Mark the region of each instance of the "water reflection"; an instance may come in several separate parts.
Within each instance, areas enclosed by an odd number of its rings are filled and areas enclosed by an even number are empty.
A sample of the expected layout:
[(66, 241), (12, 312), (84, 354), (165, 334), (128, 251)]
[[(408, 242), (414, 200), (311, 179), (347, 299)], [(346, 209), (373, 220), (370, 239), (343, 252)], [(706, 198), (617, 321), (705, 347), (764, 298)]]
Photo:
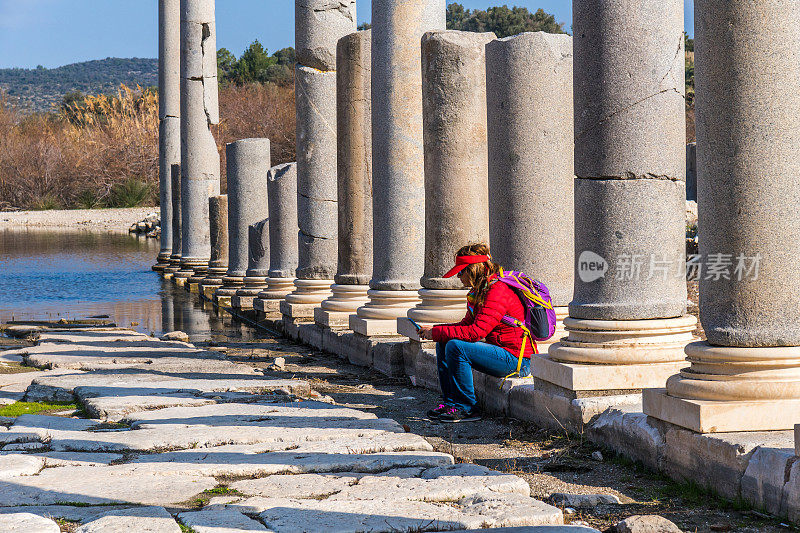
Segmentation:
[(157, 335), (170, 331), (179, 330), (189, 333), (193, 341), (205, 340), (219, 333), (236, 334), (239, 326), (224, 322), (213, 310), (205, 310), (197, 298), (163, 280), (150, 268), (159, 250), (159, 241), (129, 235), (68, 231), (7, 230), (0, 230), (0, 322), (11, 320), (45, 320), (72, 319), (105, 316), (118, 325)]

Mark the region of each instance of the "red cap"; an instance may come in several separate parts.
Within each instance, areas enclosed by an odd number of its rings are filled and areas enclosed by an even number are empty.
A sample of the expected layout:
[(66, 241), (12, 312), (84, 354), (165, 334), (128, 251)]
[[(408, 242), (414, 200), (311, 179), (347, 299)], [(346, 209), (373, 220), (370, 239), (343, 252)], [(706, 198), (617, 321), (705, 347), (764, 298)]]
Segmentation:
[(449, 278), (459, 273), (469, 265), (486, 262), (490, 260), (490, 256), (486, 255), (465, 255), (465, 256), (456, 256), (456, 265), (444, 275), (444, 278)]

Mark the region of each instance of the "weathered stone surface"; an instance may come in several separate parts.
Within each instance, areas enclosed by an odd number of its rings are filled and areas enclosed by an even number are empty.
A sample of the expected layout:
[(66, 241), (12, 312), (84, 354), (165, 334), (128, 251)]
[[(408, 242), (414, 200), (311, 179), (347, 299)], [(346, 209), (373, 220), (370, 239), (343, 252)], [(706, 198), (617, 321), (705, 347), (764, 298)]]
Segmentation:
[(172, 331), (165, 334), (161, 337), (162, 340), (171, 341), (177, 341), (184, 342), (188, 343), (190, 339), (188, 334), (182, 331)]
[(270, 141), (266, 139), (243, 139), (227, 145), (226, 150), (228, 176), (227, 180), (229, 203), (228, 218), (229, 238), (229, 250), (228, 277), (244, 277), (248, 268), (248, 243), (249, 227), (269, 217), (268, 190), (268, 183), (270, 167)]
[(169, 470), (169, 475), (165, 475), (157, 469), (140, 470), (134, 465), (117, 465), (105, 467), (63, 467), (43, 470), (39, 475), (14, 478), (13, 483), (5, 482), (6, 490), (0, 490), (0, 506), (39, 505), (50, 505), (66, 502), (86, 504), (131, 503), (150, 505), (169, 505), (186, 501), (204, 490), (212, 488), (217, 484), (214, 478), (191, 473)]
[[(683, 3), (679, 0), (668, 0), (643, 10), (637, 2), (599, 2), (580, 0), (573, 5), (575, 124), (575, 173), (580, 178), (663, 178), (683, 181), (685, 172), (684, 70), (683, 37)], [(640, 36), (632, 40), (631, 35)]]
[[(488, 129), (490, 242), (494, 260), (509, 268), (533, 273), (548, 286), (554, 305), (566, 306), (572, 298), (574, 262), (573, 185), (574, 128), (573, 119), (572, 40), (570, 36), (538, 32), (522, 34), (493, 41), (486, 46)], [(530, 246), (530, 235), (539, 232), (546, 227), (553, 246)]]
[(82, 522), (93, 517), (116, 510), (130, 509), (132, 506), (119, 505), (85, 506), (63, 505), (37, 505), (33, 506), (0, 507), (0, 516), (19, 513), (28, 513), (50, 519), (62, 519), (77, 522)]
[(42, 458), (46, 467), (48, 468), (66, 466), (104, 466), (114, 462), (120, 461), (124, 456), (120, 454), (106, 453), (65, 452), (45, 452), (33, 454), (32, 456)]
[(222, 509), (218, 510), (206, 510), (194, 512), (181, 513), (178, 518), (184, 525), (189, 527), (197, 533), (236, 533), (252, 531), (267, 531), (267, 529), (259, 522), (248, 517), (237, 511), (230, 509)]
[[(270, 222), (269, 219), (264, 219), (248, 227), (248, 269), (246, 273), (246, 277), (251, 278), (264, 278), (268, 275), (270, 258), (269, 226)], [(247, 286), (247, 279), (245, 283)]]
[(159, 171), (161, 230), (161, 250), (159, 254), (159, 263), (165, 266), (173, 251), (173, 188), (171, 172), (172, 166), (180, 164), (180, 27), (180, 0), (159, 0), (159, 7), (159, 142)]
[(337, 42), (341, 37), (356, 31), (356, 0), (295, 0), (295, 37), (296, 59), (299, 64), (323, 71), (332, 71), (337, 69)]
[[(698, 101), (697, 145), (698, 207), (701, 221), (700, 252), (707, 262), (715, 258), (710, 254), (732, 254), (723, 256), (732, 260), (729, 277), (702, 276), (700, 283), (700, 317), (710, 344), (725, 346), (800, 346), (800, 331), (797, 327), (800, 311), (792, 297), (800, 285), (800, 272), (796, 267), (796, 255), (787, 244), (800, 239), (800, 212), (792, 207), (800, 198), (795, 178), (800, 149), (791, 132), (800, 128), (800, 96), (782, 88), (800, 76), (800, 43), (791, 37), (800, 29), (800, 12), (789, 5), (774, 3), (762, 7), (743, 2), (708, 1), (698, 6), (697, 39), (702, 43), (696, 65), (698, 94), (713, 95)], [(739, 255), (751, 257), (760, 254), (758, 276), (745, 272), (741, 280), (734, 272)], [(739, 72), (736, 58), (769, 48), (770, 54), (759, 54), (759, 67), (745, 74)], [(767, 29), (758, 24), (767, 18), (778, 17), (779, 23)], [(750, 124), (744, 129), (736, 124)], [(796, 362), (791, 365), (797, 373)]]
[(228, 199), (227, 194), (209, 197), (210, 236), (211, 240), (211, 258), (209, 264), (209, 277), (204, 280), (203, 284), (207, 284), (210, 280), (209, 278), (218, 279), (220, 284), (222, 276), (227, 272), (228, 258), (229, 258), (228, 235)]
[(687, 201), (692, 201), (697, 202), (697, 157), (696, 142), (694, 143), (688, 143), (686, 147), (686, 197)]
[(381, 290), (418, 290), (424, 264), (424, 238), (420, 228), (424, 227), (424, 169), (421, 60), (420, 39), (425, 32), (445, 29), (445, 0), (375, 0), (372, 4), (372, 105), (373, 127), (373, 226), (375, 251), (371, 288)]
[(786, 482), (787, 473), (792, 465), (796, 460), (793, 449), (780, 449), (763, 447), (756, 449), (747, 463), (747, 467), (741, 480), (741, 497), (756, 507), (776, 515), (781, 513), (783, 502), (783, 493)]
[(301, 279), (332, 279), (336, 272), (338, 211), (337, 206), (337, 161), (336, 72), (325, 72), (298, 64), (295, 69), (297, 129), (297, 172), (298, 186), (297, 191), (299, 235), (299, 259), (297, 277)]
[(581, 494), (555, 493), (551, 495), (551, 501), (555, 504), (564, 507), (582, 508), (583, 509), (596, 507), (599, 505), (619, 505), (621, 502), (617, 496), (609, 494)]
[(337, 46), (337, 159), (338, 187), (337, 191), (338, 207), (338, 264), (335, 278), (336, 284), (351, 285), (368, 285), (372, 272), (373, 249), (372, 224), (372, 134), (371, 111), (371, 29), (350, 34), (340, 39)]
[(425, 184), (425, 270), (421, 282), (422, 287), (429, 289), (461, 289), (464, 285), (456, 278), (442, 278), (452, 265), (455, 252), (467, 242), (488, 242), (489, 217), (488, 212), (488, 173), (485, 46), (496, 37), (493, 33), (479, 33), (452, 31), (427, 32), (422, 39), (422, 94)]
[[(576, 248), (578, 252), (573, 301), (569, 305), (570, 318), (605, 320), (633, 320), (678, 317), (686, 313), (686, 284), (682, 275), (685, 252), (684, 192), (682, 182), (663, 179), (576, 179), (575, 186), (576, 224), (575, 229)], [(591, 281), (582, 281), (581, 276), (582, 263), (593, 259), (583, 256), (584, 252), (596, 254), (608, 263), (608, 269), (604, 277)]]
[(656, 515), (635, 515), (619, 522), (614, 527), (615, 533), (680, 533), (682, 530), (666, 518)]
[(6, 533), (60, 533), (61, 529), (57, 523), (50, 519), (27, 512), (19, 512), (11, 514), (0, 514), (0, 529)]
[(99, 514), (84, 521), (82, 525), (76, 529), (76, 533), (115, 533), (121, 531), (135, 531), (151, 533), (180, 533), (181, 529), (169, 513), (162, 507), (142, 507), (122, 510), (113, 510)]
[[(170, 257), (170, 272), (174, 273), (179, 267), (182, 250), (182, 220), (181, 197), (181, 168), (179, 163), (173, 163), (170, 169), (172, 204), (172, 216), (171, 220), (172, 236), (172, 253)], [(180, 158), (180, 151), (178, 156)]]
[(37, 474), (45, 465), (44, 459), (38, 457), (20, 454), (10, 454), (8, 455), (0, 455), (0, 480), (5, 480), (22, 476), (31, 476)]
[(297, 163), (288, 163), (271, 168), (268, 174), (268, 199), (270, 223), (270, 265), (269, 276), (276, 278), (294, 278), (298, 260), (298, 228), (297, 205)]
[(630, 412), (617, 408), (610, 408), (599, 415), (587, 429), (588, 436), (595, 442), (601, 443), (623, 453), (628, 457), (638, 460), (648, 467), (655, 469), (659, 469), (659, 459), (662, 455), (665, 444), (664, 431), (656, 426), (656, 422), (640, 412)]
[(208, 196), (219, 194), (220, 163), (216, 143), (209, 126), (219, 123), (218, 96), (216, 61), (216, 30), (213, 0), (184, 0), (181, 4), (181, 111), (181, 185), (182, 243), (181, 272), (204, 267), (210, 258), (210, 242), (208, 208)]

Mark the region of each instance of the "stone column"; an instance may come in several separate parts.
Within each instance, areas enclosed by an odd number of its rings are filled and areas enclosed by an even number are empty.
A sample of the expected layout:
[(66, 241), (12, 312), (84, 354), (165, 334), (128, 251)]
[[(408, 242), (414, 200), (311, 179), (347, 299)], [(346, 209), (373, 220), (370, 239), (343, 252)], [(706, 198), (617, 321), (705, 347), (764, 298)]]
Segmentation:
[(268, 200), (268, 173), (270, 166), (270, 141), (266, 139), (244, 139), (226, 145), (228, 205), (229, 253), (227, 274), (223, 279), (223, 286), (216, 291), (214, 298), (217, 304), (223, 306), (231, 306), (233, 297), (244, 284), (249, 266), (249, 227), (269, 217)]
[(181, 270), (173, 276), (177, 284), (182, 285), (192, 276), (190, 283), (201, 280), (208, 267), (211, 252), (210, 243), (208, 209), (208, 197), (219, 194), (220, 162), (216, 142), (210, 128), (219, 123), (216, 50), (215, 0), (181, 0), (181, 153), (182, 247)]
[(206, 299), (213, 299), (213, 294), (222, 284), (228, 269), (229, 246), (228, 235), (228, 195), (217, 195), (209, 198), (209, 207), (211, 250), (211, 258), (207, 276), (201, 281), (201, 292)]
[[(470, 242), (489, 242), (487, 125), (485, 47), (496, 38), (495, 34), (452, 31), (427, 32), (422, 39), (422, 80), (424, 143), (425, 210), (425, 251), (424, 274), (421, 280), (420, 303), (408, 312), (408, 317), (422, 325), (457, 322), (463, 318), (466, 308), (466, 291), (457, 277), (446, 279), (442, 277), (452, 267), (456, 250)], [(418, 340), (415, 329), (408, 318), (398, 318), (398, 332)]]
[(446, 0), (372, 0), (372, 107), (373, 141), (373, 270), (369, 293), (370, 302), (358, 310), (350, 320), (350, 329), (364, 335), (384, 335), (397, 333), (397, 318), (406, 316), (407, 311), (419, 302), (417, 292), (421, 287), (419, 281), (424, 272), (424, 166), (420, 38), (426, 31), (445, 30)]
[(154, 270), (162, 271), (168, 266), (172, 251), (173, 236), (172, 229), (172, 193), (171, 166), (180, 163), (180, 0), (159, 0), (159, 170), (161, 229), (161, 249)]
[(549, 357), (533, 358), (533, 375), (544, 388), (572, 398), (585, 391), (626, 392), (665, 384), (666, 378), (684, 365), (683, 347), (692, 340), (696, 319), (686, 315), (685, 244), (685, 131), (684, 108), (683, 9), (682, 0), (667, 0), (644, 9), (634, 0), (615, 1), (577, 0), (573, 4), (575, 140), (575, 240), (576, 270), (573, 299), (564, 323), (569, 336), (549, 347)]
[(293, 291), (298, 259), (297, 177), (297, 163), (287, 163), (271, 168), (268, 174), (269, 232), (269, 253), (270, 257), (269, 276), (266, 281), (267, 288), (261, 291), (253, 302), (253, 306), (256, 311), (267, 314), (279, 311), (280, 301)]
[(708, 339), (685, 347), (691, 366), (669, 379), (665, 389), (644, 391), (644, 413), (699, 432), (790, 430), (800, 421), (800, 309), (796, 303), (800, 284), (796, 245), (800, 238), (800, 191), (796, 185), (800, 154), (800, 97), (795, 89), (800, 78), (800, 13), (795, 2), (752, 3), (739, 0), (698, 0), (695, 5), (696, 18), (697, 156), (697, 191), (700, 222), (699, 251), (704, 264), (700, 274), (700, 318)]
[(336, 48), (338, 40), (356, 30), (356, 0), (296, 0), (296, 46), (297, 62), (295, 76), (297, 131), (298, 216), (299, 234), (299, 261), (297, 271), (296, 289), (281, 305), (282, 313), (291, 318), (313, 318), (314, 308), (332, 294), (330, 289), (337, 266), (337, 201)]
[(180, 266), (182, 246), (182, 225), (181, 202), (181, 178), (180, 163), (171, 164), (170, 172), (171, 178), (171, 192), (172, 214), (171, 225), (173, 238), (172, 239), (172, 252), (169, 262), (169, 266), (165, 267), (163, 271), (163, 275), (165, 279), (172, 279), (175, 273), (180, 270)]
[(269, 274), (270, 251), (269, 232), (270, 220), (267, 218), (249, 226), (247, 242), (248, 250), (248, 267), (243, 282), (243, 287), (237, 290), (231, 301), (231, 306), (242, 311), (248, 311), (253, 309), (253, 301), (262, 290), (266, 289), (266, 280)]
[(547, 353), (547, 348), (566, 334), (563, 325), (573, 293), (574, 263), (574, 151), (572, 38), (566, 35), (535, 32), (496, 40), (488, 44), (486, 50), (489, 157), (489, 205), (491, 250), (494, 260), (508, 269), (524, 271), (548, 285), (558, 320), (556, 332), (551, 341), (539, 343), (539, 353)]
[(338, 265), (331, 296), (314, 310), (315, 322), (326, 327), (346, 328), (349, 324), (349, 316), (368, 301), (367, 293), (372, 270), (372, 177), (371, 73), (371, 29), (354, 33), (340, 39), (337, 46), (337, 96), (338, 242)]

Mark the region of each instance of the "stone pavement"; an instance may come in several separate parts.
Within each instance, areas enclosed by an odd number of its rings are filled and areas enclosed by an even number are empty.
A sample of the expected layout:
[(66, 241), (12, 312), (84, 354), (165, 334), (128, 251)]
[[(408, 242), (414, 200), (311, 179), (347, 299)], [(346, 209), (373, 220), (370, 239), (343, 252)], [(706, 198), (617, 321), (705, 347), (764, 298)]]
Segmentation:
[(55, 400), (77, 402), (91, 418), (26, 414), (0, 424), (0, 530), (34, 532), (77, 531), (81, 532), (130, 531), (181, 532), (178, 522), (196, 532), (272, 531), (276, 532), (347, 531), (435, 531), (528, 526), (523, 531), (594, 531), (587, 528), (563, 526), (562, 511), (530, 497), (530, 488), (524, 480), (477, 465), (455, 464), (452, 456), (435, 452), (424, 438), (407, 432), (395, 421), (337, 405), (313, 392), (306, 381), (268, 379), (254, 368), (226, 360), (221, 354), (117, 329), (42, 332), (36, 346), (2, 353), (1, 362), (18, 360), (47, 370), (0, 376), (0, 393), (10, 387), (26, 401)]

